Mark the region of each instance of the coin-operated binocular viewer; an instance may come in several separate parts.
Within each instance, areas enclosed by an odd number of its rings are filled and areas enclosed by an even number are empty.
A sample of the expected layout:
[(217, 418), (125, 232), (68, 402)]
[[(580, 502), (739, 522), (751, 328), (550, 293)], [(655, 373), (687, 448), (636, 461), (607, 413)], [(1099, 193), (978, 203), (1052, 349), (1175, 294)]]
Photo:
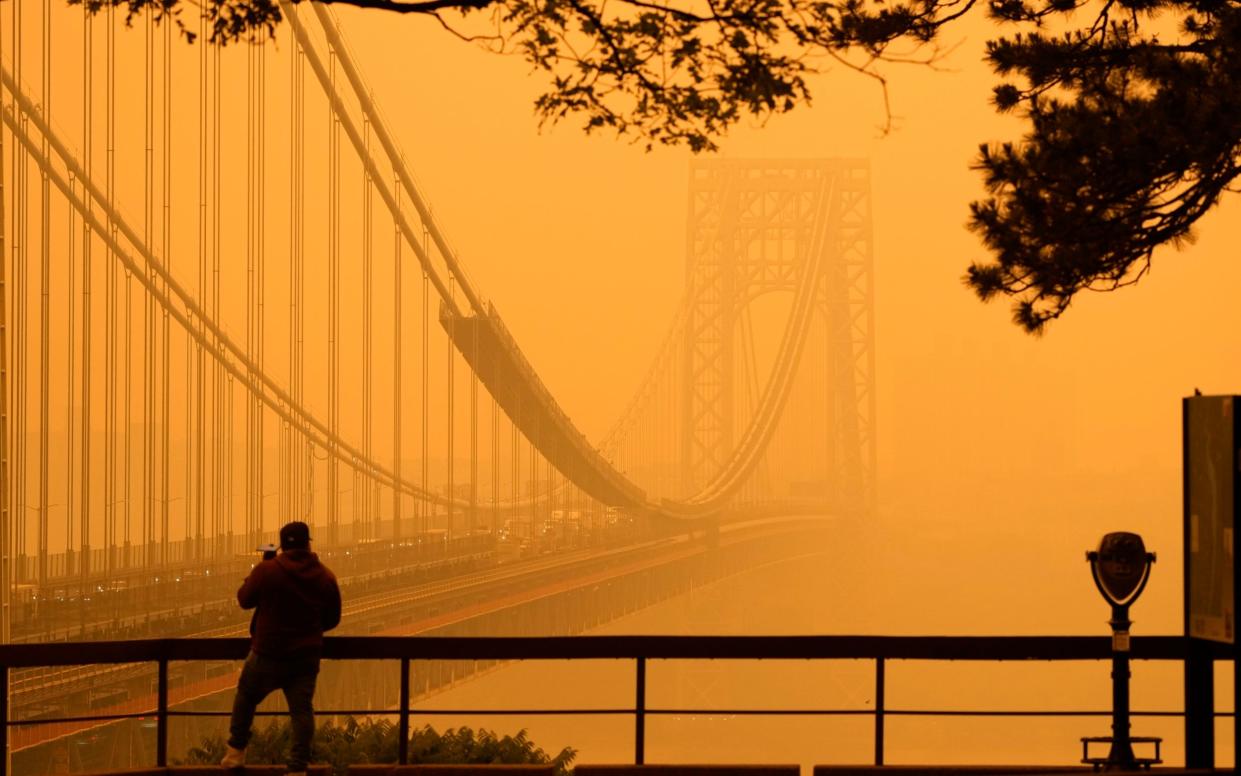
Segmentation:
[[(1102, 537), (1098, 550), (1087, 552), (1095, 585), (1111, 607), (1113, 703), (1112, 737), (1083, 737), (1083, 762), (1105, 770), (1135, 770), (1161, 762), (1159, 751), (1161, 739), (1152, 737), (1130, 737), (1129, 656), (1130, 652), (1129, 609), (1145, 589), (1156, 555), (1146, 551), (1142, 538), (1135, 533), (1115, 532)], [(1153, 743), (1155, 747), (1154, 757), (1136, 758), (1132, 746), (1134, 742)], [(1089, 743), (1111, 743), (1107, 758), (1089, 757)]]

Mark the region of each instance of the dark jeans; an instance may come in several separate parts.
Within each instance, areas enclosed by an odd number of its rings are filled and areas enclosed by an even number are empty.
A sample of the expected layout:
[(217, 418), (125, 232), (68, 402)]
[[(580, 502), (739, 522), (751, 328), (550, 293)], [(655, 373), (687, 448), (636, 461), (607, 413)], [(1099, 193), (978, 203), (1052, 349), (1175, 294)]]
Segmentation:
[(305, 771), (311, 755), (311, 743), (314, 732), (313, 699), (319, 667), (319, 654), (292, 658), (280, 658), (266, 657), (252, 651), (245, 662), (239, 680), (231, 717), (229, 745), (238, 749), (245, 749), (251, 738), (251, 730), (256, 708), (272, 691), (279, 689), (283, 691), (290, 712), (292, 733), (292, 746), (288, 769), (291, 773)]

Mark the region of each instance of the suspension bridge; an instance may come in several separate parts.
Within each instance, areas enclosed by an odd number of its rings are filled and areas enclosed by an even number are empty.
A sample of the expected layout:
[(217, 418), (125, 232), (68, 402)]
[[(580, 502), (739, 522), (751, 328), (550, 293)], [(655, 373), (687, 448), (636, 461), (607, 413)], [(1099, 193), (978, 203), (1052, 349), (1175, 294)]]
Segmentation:
[[(868, 166), (860, 160), (698, 160), (690, 166), (687, 248), (684, 298), (632, 399), (605, 438), (589, 440), (558, 404), (498, 312), (505, 289), (488, 294), (470, 278), (377, 104), (335, 17), (323, 4), (281, 2), (283, 44), (211, 45), (204, 21), (186, 16), (187, 39), (175, 24), (45, 0), (0, 5), (0, 162), (3, 166), (0, 367), (0, 535), (3, 539), (3, 641), (14, 642), (115, 634), (226, 602), (257, 547), (288, 519), (303, 519), (341, 574), (379, 597), (413, 583), (454, 586), (506, 557), (647, 546), (655, 537), (717, 530), (722, 521), (794, 511), (861, 515), (873, 508), (875, 488), (873, 278)], [(759, 299), (779, 313), (774, 344), (756, 335)]]

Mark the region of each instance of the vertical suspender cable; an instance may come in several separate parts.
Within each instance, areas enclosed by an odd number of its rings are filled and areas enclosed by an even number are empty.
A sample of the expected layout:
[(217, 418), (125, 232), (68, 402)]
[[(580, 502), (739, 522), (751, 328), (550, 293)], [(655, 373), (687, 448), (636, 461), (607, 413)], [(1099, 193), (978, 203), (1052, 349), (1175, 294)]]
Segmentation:
[[(371, 191), (371, 178), (369, 170), (363, 166), (362, 215), (362, 286), (362, 425), (362, 449), (367, 460), (372, 458), (372, 307), (372, 279), (373, 249)], [(369, 477), (360, 477), (363, 489), (359, 497), (362, 509), (363, 538), (371, 539), (375, 538), (372, 533), (374, 516), (369, 496), (371, 491)], [(369, 156), (370, 136), (370, 121), (363, 121), (364, 140)]]
[[(207, 87), (208, 69), (206, 27), (205, 17), (200, 17), (198, 106), (199, 112), (198, 131), (198, 289), (199, 303), (203, 310), (208, 309), (208, 270), (207, 259), (209, 226), (208, 197), (208, 135), (207, 112), (208, 91)], [(207, 557), (205, 522), (205, 490), (206, 476), (205, 453), (205, 355), (201, 346), (195, 343), (194, 352), (196, 356), (195, 375), (195, 467), (194, 471), (195, 499), (196, 554), (200, 561)]]
[(123, 424), (124, 428), (123, 500), (124, 520), (123, 533), (124, 547), (121, 563), (127, 570), (133, 566), (131, 525), (132, 515), (132, 410), (133, 402), (132, 385), (133, 325), (132, 302), (132, 272), (126, 267), (124, 274), (125, 310), (124, 314), (125, 330), (124, 387), (122, 393), (124, 404)]
[[(9, 322), (8, 315), (7, 228), (8, 219), (5, 218), (4, 147), (3, 131), (0, 129), (0, 645), (11, 642), (13, 568), (13, 541), (10, 506), (9, 457), (10, 442), (9, 431), (9, 373), (8, 356)], [(11, 760), (7, 746), (2, 754), (5, 773), (11, 772)], [(3, 18), (0, 14), (0, 61), (3, 61)], [(0, 91), (0, 113), (4, 110), (3, 95)]]
[[(13, 215), (12, 222), (13, 316), (12, 322), (13, 344), (14, 437), (13, 454), (13, 524), (16, 571), (16, 583), (24, 580), (25, 536), (26, 509), (25, 504), (25, 420), (26, 414), (24, 384), (23, 340), (25, 336), (24, 285), (22, 252), (24, 245), (23, 227), (25, 195), (23, 175), (25, 152), (20, 143), (13, 143)], [(21, 65), (21, 5), (13, 4), (13, 45), (14, 77), (20, 77)]]
[[(161, 523), (160, 546), (160, 567), (166, 567), (170, 561), (169, 552), (170, 530), (170, 425), (170, 318), (167, 310), (162, 310), (161, 341), (162, 348), (161, 359), (162, 396), (161, 417), (162, 439), (160, 460), (161, 470), (161, 494), (160, 505)], [(162, 231), (164, 263), (171, 264), (171, 146), (172, 130), (171, 126), (172, 78), (172, 24), (165, 24), (163, 46), (163, 148), (162, 182), (163, 196)]]
[[(266, 124), (266, 56), (267, 46), (260, 42), (256, 47), (256, 135), (255, 139), (256, 167), (255, 192), (258, 216), (256, 224), (255, 244), (257, 269), (256, 308), (256, 364), (260, 372), (264, 369), (265, 343), (265, 306), (266, 272), (265, 237), (266, 209), (265, 176), (266, 171), (265, 152)], [(260, 535), (264, 528), (263, 492), (265, 480), (264, 462), (265, 434), (263, 404), (255, 394), (252, 398), (256, 425), (255, 454), (256, 498), (256, 530)]]
[[(90, 563), (90, 457), (91, 449), (90, 438), (91, 336), (91, 261), (92, 245), (91, 228), (84, 217), (82, 237), (82, 298), (83, 302), (82, 321), (82, 377), (81, 512), (79, 535), (81, 550), (79, 565), (83, 597), (85, 593)], [(84, 93), (83, 119), (84, 125), (83, 168), (89, 176), (91, 168), (92, 147), (93, 49), (92, 21), (89, 11), (84, 11), (84, 71), (83, 75)]]
[[(429, 398), (429, 324), (430, 290), (429, 273), (423, 268), (422, 306), (421, 389), (421, 485), (425, 493), (429, 488)], [(430, 517), (436, 508), (433, 502), (424, 502), (420, 507), (422, 522), (419, 530), (424, 532), (430, 527)], [(424, 229), (424, 248), (427, 237)]]
[[(264, 160), (265, 130), (265, 46), (252, 44), (249, 49), (247, 94), (248, 98), (247, 128), (249, 137), (247, 152), (248, 168), (247, 185), (248, 261), (248, 353), (259, 371), (263, 365), (265, 266), (264, 246), (265, 192)], [(264, 419), (261, 401), (257, 395), (249, 394), (247, 403), (248, 491), (248, 542), (255, 543), (260, 540), (263, 527), (263, 478)]]
[[(231, 431), (231, 410), (226, 420), (225, 412), (226, 394), (225, 372), (213, 358), (214, 385), (212, 410), (214, 423), (213, 443), (213, 491), (215, 535), (223, 538), (223, 554), (234, 552), (232, 539), (234, 525), (230, 501), (231, 495), (231, 450), (225, 443), (226, 430)], [(212, 131), (211, 135), (212, 161), (212, 200), (211, 204), (213, 236), (212, 245), (212, 315), (215, 320), (220, 320), (222, 219), (221, 212), (222, 163), (221, 48), (217, 42), (211, 46)]]
[(529, 446), (530, 491), (529, 498), (530, 505), (529, 528), (529, 534), (532, 546), (537, 537), (536, 525), (538, 508), (538, 495), (539, 491), (537, 478), (538, 474), (538, 452), (534, 441), (531, 437), (528, 442)]
[[(293, 243), (293, 236), (296, 230), (293, 195), (294, 184), (293, 180), (295, 164), (292, 142), (293, 125), (292, 114), (294, 109), (292, 91), (295, 68), (295, 63), (290, 71), (290, 118), (289, 167), (290, 185), (288, 203), (290, 229), (289, 234), (289, 253), (288, 278), (290, 297), (287, 359), (290, 391), (292, 390), (293, 356), (292, 348), (294, 307), (292, 293), (294, 283), (292, 267), (293, 253), (296, 249)], [(278, 519), (289, 520), (292, 513), (290, 502), (290, 425), (282, 418), (277, 417), (278, 435), (278, 456), (277, 469)]]
[[(289, 247), (288, 286), (289, 294), (287, 359), (290, 390), (293, 390), (293, 358), (294, 319), (296, 310), (293, 292), (295, 281), (293, 271), (294, 254), (297, 249), (295, 244), (296, 222), (294, 197), (296, 168), (295, 151), (293, 147), (295, 129), (293, 119), (295, 108), (293, 92), (295, 84), (296, 62), (296, 52), (294, 52), (290, 70), (290, 104), (289, 118), (290, 136), (288, 145), (290, 186), (288, 196), (289, 224)], [(278, 419), (278, 515), (287, 521), (293, 513), (291, 505), (291, 426), (282, 419)]]
[[(105, 355), (104, 384), (103, 563), (103, 573), (106, 579), (112, 572), (115, 545), (116, 436), (117, 341), (116, 266), (111, 248), (107, 248), (105, 255), (105, 312), (104, 347)], [(116, 202), (115, 157), (115, 22), (113, 5), (107, 8), (105, 38), (105, 177), (107, 197), (110, 202)], [(110, 217), (107, 226), (110, 234), (115, 236), (115, 227)]]
[(132, 333), (132, 279), (130, 271), (126, 269), (124, 275), (124, 306), (125, 336), (124, 359), (124, 387), (122, 393), (124, 401), (124, 413), (122, 421), (124, 429), (123, 475), (123, 489), (121, 499), (123, 507), (123, 548), (120, 564), (127, 569), (133, 565), (131, 524), (132, 512), (131, 505), (132, 423), (132, 354), (133, 350)]
[[(294, 397), (300, 404), (304, 399), (304, 319), (305, 211), (304, 207), (305, 187), (305, 130), (304, 53), (299, 44), (294, 51), (293, 58), (295, 64), (293, 94), (296, 104), (294, 116), (294, 147), (296, 155), (295, 174), (295, 200), (294, 209), (297, 226), (294, 241), (296, 247), (294, 271), (295, 279), (294, 297), (296, 301), (297, 311), (294, 320), (295, 333), (294, 352), (295, 358)], [(305, 495), (310, 447), (304, 440), (298, 440), (293, 449), (300, 453), (295, 457), (294, 474), (295, 514), (310, 517), (309, 500)]]
[[(471, 535), (476, 527), (477, 515), (478, 489), (478, 395), (479, 379), (476, 371), (471, 370), (470, 395), (470, 478), (468, 529)], [(481, 322), (480, 318), (472, 328), (472, 359), (474, 364), (478, 364), (479, 341), (478, 326)]]
[[(27, 510), (26, 448), (27, 406), (26, 343), (27, 339), (26, 266), (27, 207), (28, 193), (26, 185), (27, 151), (15, 142), (14, 147), (13, 177), (14, 181), (13, 222), (14, 338), (14, 374), (13, 385), (15, 393), (14, 502), (16, 545), (18, 568), (18, 583), (25, 579), (24, 561), (27, 550), (26, 534)], [(14, 4), (13, 41), (14, 77), (19, 79), (22, 63), (21, 4)]]
[[(211, 185), (209, 209), (211, 214), (211, 269), (210, 286), (211, 314), (215, 320), (219, 320), (220, 298), (221, 217), (220, 178), (221, 169), (220, 148), (220, 45), (212, 43), (210, 47), (210, 109), (206, 111), (210, 114), (210, 173)], [(224, 519), (225, 509), (223, 484), (225, 480), (223, 460), (223, 371), (214, 358), (211, 363), (213, 380), (211, 407), (212, 428), (211, 441), (212, 447), (211, 490), (212, 534), (216, 546), (215, 555), (223, 556), (232, 552), (229, 538), (231, 523), (226, 528)], [(207, 46), (206, 17), (203, 15), (201, 37)]]
[[(144, 484), (143, 529), (144, 548), (142, 562), (147, 569), (154, 565), (155, 511), (156, 412), (155, 381), (155, 329), (156, 301), (148, 295), (144, 313), (143, 374), (143, 411), (144, 443), (143, 480)], [(154, 209), (154, 32), (153, 11), (148, 5), (145, 22), (144, 73), (144, 184), (143, 237), (145, 245), (153, 245)], [(83, 380), (89, 379), (84, 371)]]
[[(131, 437), (130, 426), (132, 398), (130, 393), (131, 381), (130, 368), (132, 364), (132, 338), (130, 334), (132, 326), (131, 272), (126, 268), (117, 268), (123, 283), (124, 299), (124, 316), (118, 311), (124, 326), (124, 361), (116, 367), (124, 372), (123, 382), (115, 388), (122, 402), (123, 412), (115, 421), (122, 426), (123, 444), (119, 452), (121, 459), (120, 471), (121, 485), (117, 500), (121, 513), (119, 545), (114, 566), (126, 567), (129, 563), (130, 525), (130, 487), (129, 478), (131, 471)], [(119, 230), (114, 223), (111, 236), (116, 240)], [(118, 336), (116, 347), (119, 351), (122, 346)]]
[[(299, 48), (295, 43), (290, 61), (290, 126), (289, 149), (290, 181), (289, 204), (290, 219), (289, 252), (289, 328), (288, 351), (290, 383), (290, 392), (298, 399), (297, 371), (298, 367), (296, 346), (298, 305), (297, 294), (297, 265), (300, 248), (298, 237), (300, 227), (297, 199), (300, 171), (298, 163), (298, 109), (297, 79), (299, 56)], [(281, 489), (282, 515), (301, 515), (294, 506), (296, 498), (296, 485), (294, 445), (292, 426), (287, 422), (282, 422), (281, 455)]]
[[(8, 348), (9, 330), (8, 309), (7, 234), (5, 212), (6, 203), (3, 166), (4, 148), (3, 131), (0, 129), (0, 645), (11, 642), (13, 568), (13, 540), (11, 522), (9, 476), (9, 381)], [(9, 748), (5, 747), (3, 764), (6, 772), (11, 772)], [(3, 61), (3, 18), (0, 14), (0, 61)], [(4, 111), (3, 96), (0, 91), (0, 112)]]
[[(401, 479), (401, 463), (402, 455), (401, 438), (402, 416), (402, 364), (401, 351), (403, 286), (402, 281), (402, 237), (399, 224), (394, 217), (394, 258), (393, 273), (394, 277), (393, 346), (394, 359), (393, 376), (393, 475), (395, 480)], [(401, 496), (399, 488), (393, 488), (393, 521), (392, 538), (398, 541), (401, 537)], [(399, 178), (394, 183), (394, 192), (398, 210), (400, 206), (400, 189)]]
[(499, 527), (498, 522), (499, 480), (500, 457), (499, 446), (499, 405), (493, 394), (491, 405), (491, 428), (490, 432), (491, 454), (490, 474), (491, 486), (490, 490), (491, 510), (490, 530), (493, 543), (497, 540)]
[[(661, 437), (659, 445), (659, 453), (662, 462), (659, 469), (658, 484), (658, 492), (666, 498), (676, 498), (677, 494), (673, 492), (672, 484), (668, 477), (668, 463), (677, 459), (671, 449), (673, 443), (670, 434), (676, 427), (674, 418), (670, 410), (669, 398), (673, 382), (672, 370), (666, 362), (661, 368), (661, 376), (657, 390), (657, 401), (660, 418)], [(678, 363), (673, 359), (672, 364)]]
[[(450, 541), (454, 536), (454, 503), (456, 496), (454, 478), (455, 467), (454, 442), (455, 410), (454, 406), (455, 390), (454, 380), (455, 352), (455, 328), (456, 316), (449, 318), (449, 336), (446, 342), (447, 366), (447, 408), (446, 412), (447, 424), (447, 492), (446, 506), (447, 514), (447, 534)], [(450, 298), (455, 296), (456, 280), (454, 275), (450, 274), (448, 279)]]
[(520, 444), (518, 428), (518, 422), (520, 415), (520, 405), (514, 415), (510, 417), (511, 437), (511, 446), (510, 501), (511, 507), (509, 520), (510, 524), (510, 540), (516, 540), (520, 522), (518, 512), (520, 473)]
[[(48, 432), (50, 391), (49, 378), (50, 347), (50, 191), (46, 171), (41, 173), (41, 285), (40, 308), (41, 325), (40, 384), (40, 440), (39, 445), (40, 465), (39, 538), (39, 585), (47, 584), (48, 535), (49, 457), (49, 441)], [(44, 0), (42, 11), (42, 48), (41, 53), (42, 75), (42, 98), (45, 115), (51, 115), (51, 71), (50, 0)], [(49, 151), (45, 137), (40, 147), (45, 159)]]
[(543, 515), (540, 502), (541, 495), (543, 491), (543, 483), (540, 479), (542, 466), (541, 453), (535, 441), (540, 435), (538, 429), (540, 424), (536, 414), (534, 435), (529, 439), (530, 449), (530, 467), (531, 489), (530, 497), (531, 507), (531, 535), (535, 536)]
[[(67, 418), (65, 447), (66, 477), (65, 500), (65, 523), (66, 573), (70, 571), (68, 567), (73, 554), (74, 482), (76, 446), (75, 433), (75, 402), (74, 398), (76, 365), (76, 291), (76, 248), (77, 240), (76, 209), (68, 208), (68, 232), (66, 236), (67, 256), (66, 268), (67, 278), (67, 307), (66, 410)], [(68, 174), (70, 193), (75, 191), (76, 175), (72, 171)]]
[[(338, 358), (337, 341), (338, 335), (339, 273), (339, 120), (329, 104), (329, 159), (328, 278), (328, 360), (329, 426), (333, 436), (339, 432), (338, 398)], [(338, 474), (336, 450), (334, 442), (328, 458), (328, 519), (330, 540), (334, 546), (339, 542), (338, 531)], [(335, 84), (336, 57), (334, 51), (329, 51), (331, 78)]]
[[(253, 361), (255, 357), (255, 294), (255, 233), (256, 205), (254, 200), (255, 162), (254, 112), (255, 108), (255, 46), (247, 46), (246, 120), (246, 260), (246, 354)], [(256, 479), (255, 474), (256, 440), (255, 401), (247, 394), (246, 399), (246, 543), (253, 546), (257, 538), (255, 519), (257, 513), (256, 504)]]
[[(297, 200), (300, 172), (298, 157), (298, 121), (299, 107), (297, 87), (298, 81), (299, 46), (294, 44), (290, 64), (290, 137), (289, 141), (290, 163), (290, 193), (289, 198), (290, 220), (289, 285), (289, 361), (290, 391), (295, 398), (299, 398), (297, 338), (298, 294), (298, 259), (301, 247), (299, 241), (300, 224)], [(284, 423), (285, 435), (284, 466), (285, 470), (281, 486), (285, 489), (285, 514), (302, 517), (297, 505), (297, 457), (295, 453), (296, 446), (291, 424)]]

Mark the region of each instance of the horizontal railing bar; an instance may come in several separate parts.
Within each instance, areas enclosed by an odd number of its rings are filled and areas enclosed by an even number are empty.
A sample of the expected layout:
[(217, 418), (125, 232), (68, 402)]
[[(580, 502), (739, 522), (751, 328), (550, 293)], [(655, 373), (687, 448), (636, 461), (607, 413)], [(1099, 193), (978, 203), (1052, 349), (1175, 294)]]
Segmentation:
[[(1112, 710), (1102, 711), (1010, 710), (885, 710), (885, 714), (912, 716), (982, 716), (1005, 717), (1031, 716), (1048, 717), (1097, 716), (1112, 716)], [(1186, 712), (1175, 710), (1161, 710), (1159, 711), (1129, 711), (1130, 716), (1155, 717), (1184, 717)], [(1230, 718), (1236, 715), (1232, 711), (1214, 711), (1213, 716), (1220, 718)]]
[(701, 709), (697, 710), (689, 709), (653, 709), (647, 708), (645, 712), (649, 715), (671, 715), (694, 716), (703, 715), (762, 716), (766, 715), (777, 716), (872, 716), (876, 713), (874, 709)]
[[(156, 711), (153, 707), (150, 711), (142, 712), (121, 714), (37, 719), (10, 720), (6, 723), (9, 727), (30, 726), (76, 722), (113, 721), (118, 721), (128, 719), (139, 719), (148, 718), (153, 721), (157, 718)], [(287, 716), (287, 712), (282, 713)]]
[[(634, 715), (634, 708), (585, 709), (410, 709), (410, 716), (576, 716), (580, 715), (613, 716)], [(975, 710), (885, 709), (885, 715), (957, 717), (1111, 717), (1112, 711), (1094, 710)], [(785, 716), (874, 716), (875, 709), (648, 709), (644, 710), (648, 715)], [(10, 720), (7, 725), (12, 727), (75, 722), (118, 721), (128, 719), (155, 718), (153, 711), (144, 713), (23, 720)], [(397, 716), (399, 710), (353, 709), (316, 709), (318, 715)], [(178, 711), (170, 709), (167, 713), (169, 717), (229, 717), (231, 711)], [(1184, 711), (1130, 711), (1131, 716), (1148, 717), (1184, 717)], [(287, 717), (288, 711), (255, 711), (256, 716)], [(1214, 717), (1235, 717), (1235, 712), (1216, 711)]]
[[(511, 709), (461, 710), (430, 710), (410, 709), (410, 716), (443, 715), (486, 715), (490, 716), (543, 715), (634, 715), (634, 708), (627, 709)], [(315, 708), (316, 715), (325, 716), (333, 715), (370, 716), (399, 716), (399, 710), (380, 710), (372, 709), (350, 710), (319, 709)], [(232, 713), (228, 711), (170, 711), (168, 716), (195, 717), (228, 717)], [(288, 716), (288, 711), (256, 712), (258, 716)]]
[[(500, 660), (609, 659), (861, 659), (1002, 661), (1007, 660), (1103, 660), (1111, 657), (1111, 638), (1104, 636), (587, 636), (556, 637), (345, 637), (326, 638), (323, 655), (326, 659)], [(158, 661), (243, 660), (251, 646), (247, 638), (189, 638), (122, 641), (0, 645), (0, 665), (23, 667)], [(1133, 659), (1181, 660), (1186, 657), (1188, 640), (1178, 636), (1144, 636), (1131, 639)], [(1232, 659), (1227, 645), (1203, 642), (1214, 659)]]
[[(1077, 711), (1055, 710), (930, 710), (898, 710), (888, 709), (884, 712), (889, 715), (900, 716), (988, 717), (1069, 717), (1112, 716), (1112, 710), (1089, 710)], [(1183, 717), (1186, 713), (1182, 711), (1129, 711), (1130, 716), (1161, 717)]]

